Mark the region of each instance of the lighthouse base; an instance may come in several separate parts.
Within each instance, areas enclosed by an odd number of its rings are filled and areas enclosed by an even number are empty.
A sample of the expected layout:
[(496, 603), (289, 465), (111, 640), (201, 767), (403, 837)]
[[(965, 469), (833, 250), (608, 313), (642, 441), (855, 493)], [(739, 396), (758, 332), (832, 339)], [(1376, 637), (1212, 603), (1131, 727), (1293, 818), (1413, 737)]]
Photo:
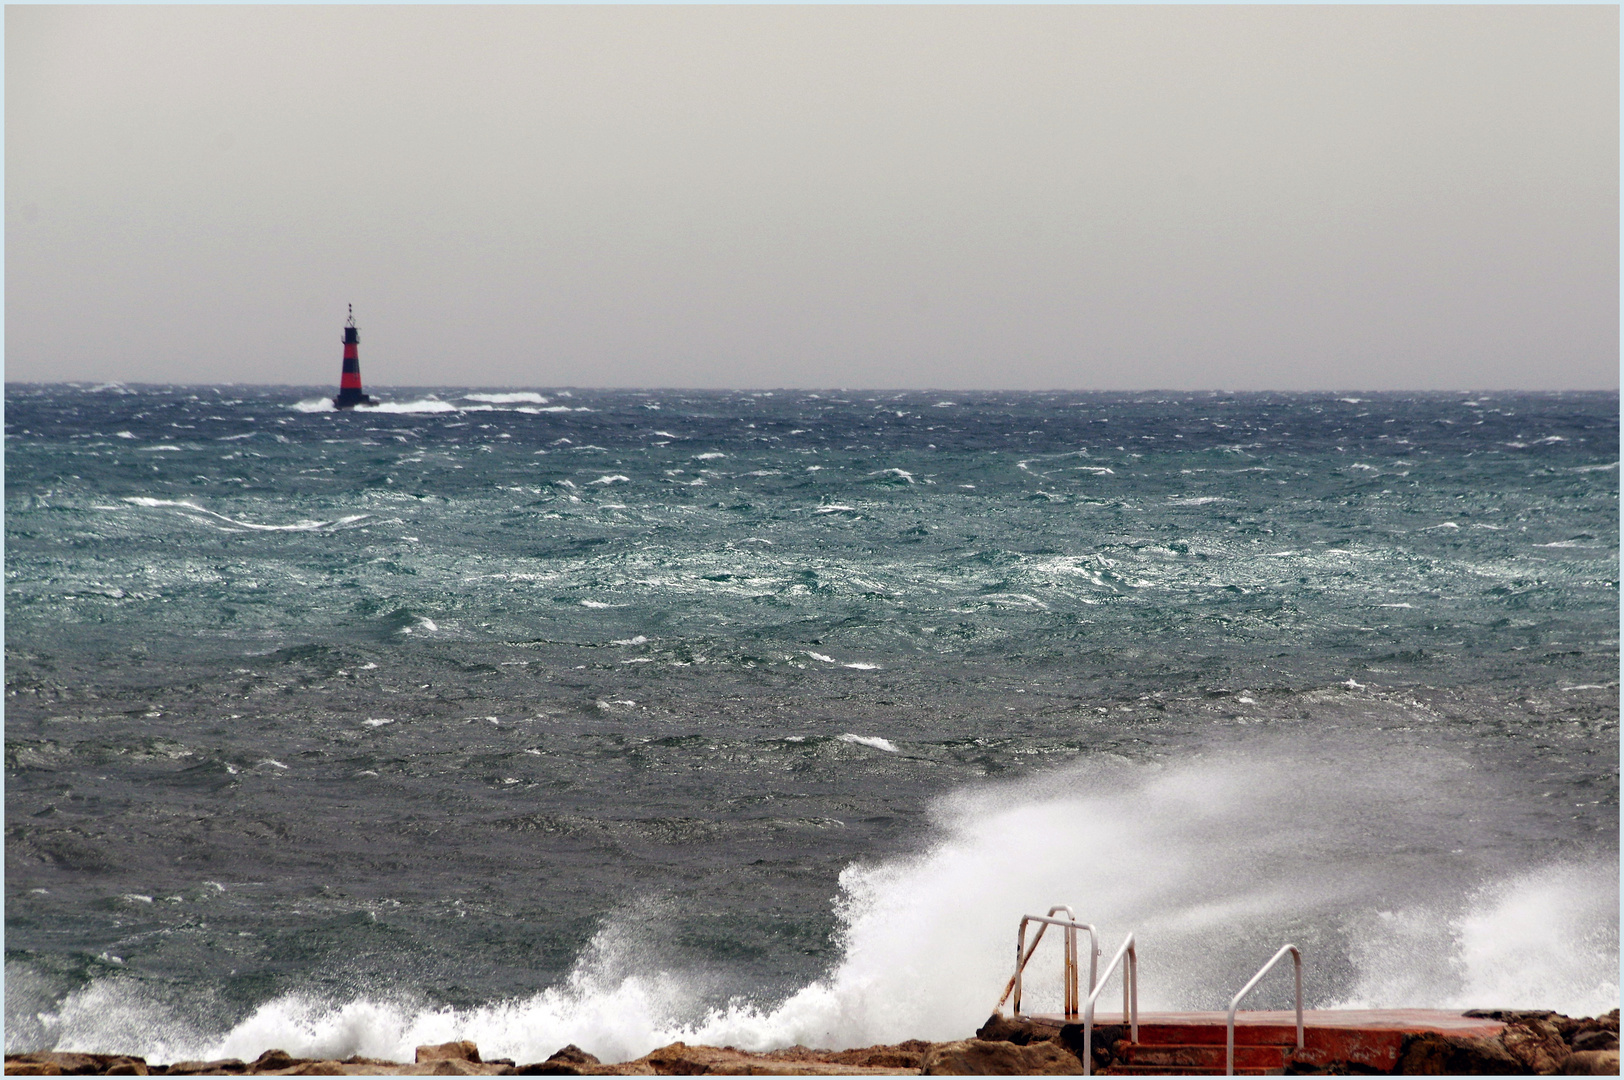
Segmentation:
[(357, 390), (351, 389), (345, 389), (332, 399), (334, 406), (338, 409), (348, 409), (360, 405), (369, 405), (376, 404), (373, 398)]

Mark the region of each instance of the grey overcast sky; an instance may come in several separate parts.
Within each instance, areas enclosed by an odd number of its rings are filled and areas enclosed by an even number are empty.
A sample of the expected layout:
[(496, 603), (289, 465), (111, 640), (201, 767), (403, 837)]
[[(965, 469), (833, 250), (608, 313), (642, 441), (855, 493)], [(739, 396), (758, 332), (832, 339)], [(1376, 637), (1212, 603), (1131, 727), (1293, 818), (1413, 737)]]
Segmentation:
[(366, 382), (399, 385), (1096, 389), (1610, 389), (1619, 386), (1619, 12), (1616, 6), (225, 7), (7, 7), (5, 17), (6, 379), (337, 384), (345, 304), (355, 303)]

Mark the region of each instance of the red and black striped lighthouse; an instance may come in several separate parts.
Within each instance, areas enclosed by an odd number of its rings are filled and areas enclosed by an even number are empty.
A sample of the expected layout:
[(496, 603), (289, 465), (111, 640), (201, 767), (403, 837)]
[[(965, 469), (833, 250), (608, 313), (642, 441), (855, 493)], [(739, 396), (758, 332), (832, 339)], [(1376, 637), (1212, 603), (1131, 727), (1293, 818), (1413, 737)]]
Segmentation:
[(343, 340), (344, 350), (339, 394), (332, 400), (337, 409), (346, 409), (362, 404), (374, 404), (373, 399), (362, 392), (358, 353), (359, 334), (353, 318), (353, 303), (349, 307), (349, 317), (345, 327)]

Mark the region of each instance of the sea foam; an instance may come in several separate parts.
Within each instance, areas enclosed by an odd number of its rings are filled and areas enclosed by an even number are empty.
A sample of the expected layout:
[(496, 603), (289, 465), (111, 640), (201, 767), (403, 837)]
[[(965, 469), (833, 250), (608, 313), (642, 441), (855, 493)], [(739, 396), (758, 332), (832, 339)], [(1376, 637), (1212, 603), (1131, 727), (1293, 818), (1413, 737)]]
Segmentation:
[[(1492, 803), (1465, 763), (1431, 751), (1340, 753), (1322, 743), (1261, 753), (1255, 745), (1157, 765), (1098, 759), (1019, 782), (963, 789), (935, 804), (935, 840), (919, 852), (847, 867), (834, 898), (842, 957), (826, 975), (781, 1000), (740, 997), (715, 1005), (715, 975), (662, 961), (662, 908), (636, 902), (609, 915), (564, 981), (527, 997), (463, 1009), (431, 1006), (388, 987), (339, 999), (303, 991), (270, 999), (224, 1030), (209, 1030), (196, 1019), (205, 1010), (118, 976), (102, 978), (37, 1012), (8, 996), (8, 1027), (38, 1046), (137, 1053), (152, 1059), (252, 1057), (273, 1046), (306, 1057), (376, 1056), (410, 1061), (417, 1044), (472, 1038), (485, 1056), (537, 1061), (571, 1041), (607, 1060), (624, 1060), (674, 1040), (764, 1049), (800, 1043), (828, 1047), (965, 1036), (987, 1017), (1010, 970), (1009, 956), (1019, 916), (1066, 902), (1099, 930), (1108, 955), (1131, 929), (1139, 940), (1142, 1009), (1217, 1009), (1280, 944), (1292, 939), (1304, 949), (1308, 1007), (1552, 1008), (1576, 1016), (1618, 1006), (1617, 852), (1511, 865), (1493, 828), (1470, 823)], [(1027, 1008), (1058, 1007), (1058, 948), (1047, 941), (1029, 969)], [(1256, 1007), (1284, 1007), (1289, 977), (1259, 986)], [(845, 741), (877, 745), (884, 740), (847, 735)]]

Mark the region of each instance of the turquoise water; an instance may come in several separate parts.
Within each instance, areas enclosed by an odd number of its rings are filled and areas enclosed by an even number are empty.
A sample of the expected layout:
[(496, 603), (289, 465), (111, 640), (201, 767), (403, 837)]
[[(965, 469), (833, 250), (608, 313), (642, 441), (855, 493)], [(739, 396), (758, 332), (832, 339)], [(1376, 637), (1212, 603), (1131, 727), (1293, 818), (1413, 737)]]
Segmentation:
[[(684, 1031), (751, 1045), (961, 1036), (997, 999), (1018, 915), (1068, 901), (1115, 940), (1137, 927), (1151, 1002), (1214, 1008), (1288, 932), (1311, 946), (1308, 986), (1316, 1001), (1388, 1004), (1617, 1005), (1618, 405), (1617, 395), (1174, 395), (393, 391), (378, 409), (334, 413), (314, 388), (7, 386), (7, 1049), (70, 1045), (173, 1056), (283, 1048), (410, 1055), (411, 1038), (478, 1036), (483, 1050), (535, 1061), (570, 1040), (610, 1057), (641, 1052)], [(1557, 937), (1527, 956), (1480, 946), (1510, 911), (1538, 911)]]

